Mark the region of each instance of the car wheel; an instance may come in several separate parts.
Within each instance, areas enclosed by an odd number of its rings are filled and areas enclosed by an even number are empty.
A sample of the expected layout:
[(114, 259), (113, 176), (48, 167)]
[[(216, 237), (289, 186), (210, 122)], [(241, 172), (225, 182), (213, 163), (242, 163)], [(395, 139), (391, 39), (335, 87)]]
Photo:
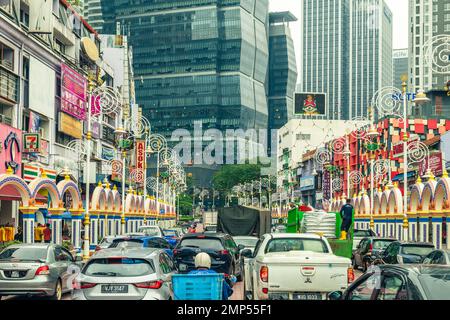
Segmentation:
[(62, 298), (62, 286), (61, 281), (62, 280), (58, 279), (55, 287), (55, 291), (53, 296), (51, 296), (51, 299), (54, 300), (61, 300)]

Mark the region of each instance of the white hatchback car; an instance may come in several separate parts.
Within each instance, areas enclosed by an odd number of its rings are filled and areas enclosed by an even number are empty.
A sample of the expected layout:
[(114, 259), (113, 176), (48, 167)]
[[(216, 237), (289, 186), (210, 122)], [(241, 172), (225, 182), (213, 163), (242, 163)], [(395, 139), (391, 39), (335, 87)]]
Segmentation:
[(146, 236), (164, 237), (165, 236), (163, 230), (158, 226), (152, 226), (146, 225), (144, 226), (140, 226), (138, 229), (138, 233), (142, 233)]

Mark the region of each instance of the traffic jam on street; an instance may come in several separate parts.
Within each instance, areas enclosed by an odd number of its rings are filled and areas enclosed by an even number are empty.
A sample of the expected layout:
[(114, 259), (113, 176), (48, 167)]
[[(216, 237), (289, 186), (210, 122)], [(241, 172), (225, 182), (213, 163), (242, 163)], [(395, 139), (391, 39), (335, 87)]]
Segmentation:
[[(332, 301), (361, 300), (450, 300), (450, 0), (0, 0), (0, 288), (1, 312), (16, 301), (67, 300), (80, 301), (121, 300), (169, 301), (169, 307), (180, 307), (177, 315), (273, 315), (271, 307), (287, 304), (281, 301)], [(46, 303), (33, 316), (47, 317)], [(222, 309), (209, 307), (221, 303)]]

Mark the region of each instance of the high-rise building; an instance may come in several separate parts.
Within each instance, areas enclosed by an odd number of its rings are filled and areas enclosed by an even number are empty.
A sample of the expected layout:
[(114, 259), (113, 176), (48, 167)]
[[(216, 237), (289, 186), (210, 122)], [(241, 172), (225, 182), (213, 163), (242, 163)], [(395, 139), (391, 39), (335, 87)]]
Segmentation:
[(409, 61), (408, 54), (408, 49), (395, 49), (393, 52), (393, 82), (392, 86), (400, 90), (402, 90), (402, 79), (401, 81), (402, 76), (407, 75), (408, 75), (409, 70), (408, 65)]
[(270, 24), (269, 33), (269, 88), (268, 92), (269, 120), (269, 129), (278, 129), (285, 125), (293, 116), (293, 99), (297, 77), (297, 69), (294, 45), (289, 25), (290, 22), (297, 21), (297, 18), (290, 12), (269, 13), (269, 20)]
[(83, 11), (84, 16), (97, 32), (102, 33), (103, 33), (102, 27), (103, 27), (104, 20), (103, 18), (101, 4), (101, 0), (83, 0), (84, 4)]
[(268, 76), (268, 0), (249, 1), (237, 0), (163, 1), (149, 0), (131, 6), (128, 1), (110, 0), (102, 0), (103, 32), (113, 34), (120, 29), (126, 34), (133, 49), (136, 90), (136, 101), (142, 107), (144, 115), (152, 122), (152, 131), (170, 138), (173, 132), (178, 129), (193, 131), (196, 123), (202, 123), (203, 130), (212, 129), (226, 130), (267, 128), (268, 109), (267, 104), (266, 80)]
[(392, 13), (383, 0), (357, 0), (327, 1), (303, 0), (302, 9), (302, 30), (303, 38), (301, 51), (303, 64), (300, 70), (300, 90), (306, 93), (325, 93), (327, 97), (327, 118), (337, 120), (344, 120), (362, 118), (368, 116), (368, 106), (373, 95), (379, 88), (392, 84), (392, 32), (393, 28)]
[(429, 40), (433, 37), (440, 35), (450, 35), (450, 2), (447, 0), (409, 0), (409, 19), (410, 23), (409, 42), (409, 63), (410, 67), (409, 74), (409, 83), (413, 91), (423, 90), (426, 92), (437, 89), (441, 90), (450, 77), (434, 72), (430, 66), (425, 65), (424, 48)]

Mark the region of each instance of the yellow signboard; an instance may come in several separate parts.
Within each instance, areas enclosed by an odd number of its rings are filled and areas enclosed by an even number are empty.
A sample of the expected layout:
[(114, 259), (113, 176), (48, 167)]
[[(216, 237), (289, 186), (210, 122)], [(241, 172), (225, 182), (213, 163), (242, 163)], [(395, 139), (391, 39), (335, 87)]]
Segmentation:
[(82, 137), (82, 123), (81, 121), (70, 116), (60, 111), (59, 116), (59, 124), (58, 128), (59, 132), (61, 132), (77, 139), (81, 139)]

